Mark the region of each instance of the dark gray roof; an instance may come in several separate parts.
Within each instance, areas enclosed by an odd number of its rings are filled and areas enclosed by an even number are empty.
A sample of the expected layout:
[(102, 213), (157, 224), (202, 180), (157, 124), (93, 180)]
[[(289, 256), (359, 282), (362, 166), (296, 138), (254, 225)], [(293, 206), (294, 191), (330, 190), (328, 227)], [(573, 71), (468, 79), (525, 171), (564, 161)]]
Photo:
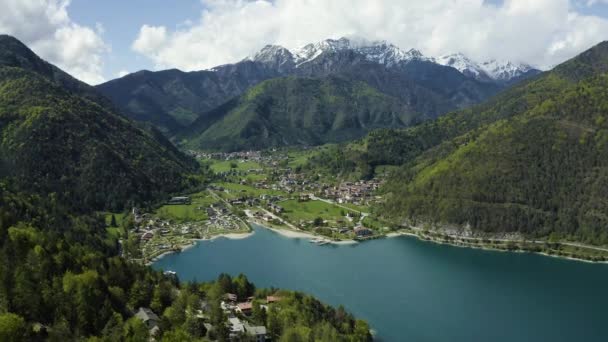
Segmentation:
[(153, 321), (159, 321), (159, 317), (150, 309), (141, 307), (139, 310), (134, 316), (140, 319), (144, 322)]

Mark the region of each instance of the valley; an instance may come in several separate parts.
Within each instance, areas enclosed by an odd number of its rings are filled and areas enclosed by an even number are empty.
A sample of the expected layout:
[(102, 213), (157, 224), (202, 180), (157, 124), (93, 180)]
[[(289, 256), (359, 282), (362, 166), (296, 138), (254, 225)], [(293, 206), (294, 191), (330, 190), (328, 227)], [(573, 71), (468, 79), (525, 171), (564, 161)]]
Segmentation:
[[(604, 341), (608, 251), (608, 41), (599, 34), (608, 21), (582, 12), (571, 1), (533, 6), (516, 1), (438, 1), (421, 4), (372, 2), (307, 2), (304, 11), (299, 1), (199, 1), (187, 9), (181, 1), (170, 6), (145, 3), (149, 10), (114, 10), (137, 2), (105, 4), (47, 0), (30, 3), (0, 0), (5, 15), (0, 15), (0, 341), (179, 342), (539, 341)], [(438, 22), (403, 15), (431, 9), (444, 15)], [(201, 9), (199, 19), (179, 18), (178, 10)], [(126, 13), (133, 17), (115, 26), (97, 17), (121, 17)], [(529, 22), (524, 31), (546, 24), (543, 32), (523, 32), (513, 17)], [(305, 28), (287, 20), (294, 12), (306, 19)], [(463, 10), (477, 13), (466, 24), (458, 20)], [(365, 20), (349, 12), (365, 3)]]
[(453, 225), (438, 225), (431, 222), (415, 225), (387, 220), (385, 216), (378, 214), (378, 207), (383, 205), (384, 199), (381, 188), (389, 175), (378, 172), (379, 176), (370, 180), (353, 181), (330, 174), (324, 174), (323, 170), (303, 171), (311, 160), (333, 147), (323, 146), (318, 148), (304, 149), (292, 148), (279, 150), (224, 153), (190, 152), (205, 168), (214, 172), (206, 189), (200, 192), (183, 195), (148, 212), (136, 207), (127, 213), (105, 215), (120, 215), (122, 222), (115, 227), (107, 226), (122, 242), (124, 255), (129, 259), (146, 264), (152, 263), (165, 255), (190, 249), (199, 241), (225, 237), (236, 239), (250, 237), (252, 223), (294, 236), (307, 237), (312, 242), (322, 245), (330, 243), (353, 243), (402, 235), (413, 236), (426, 241), (464, 247), (515, 252), (529, 252), (572, 259), (599, 262), (608, 262), (608, 248), (552, 237), (540, 238), (515, 232), (487, 233)]

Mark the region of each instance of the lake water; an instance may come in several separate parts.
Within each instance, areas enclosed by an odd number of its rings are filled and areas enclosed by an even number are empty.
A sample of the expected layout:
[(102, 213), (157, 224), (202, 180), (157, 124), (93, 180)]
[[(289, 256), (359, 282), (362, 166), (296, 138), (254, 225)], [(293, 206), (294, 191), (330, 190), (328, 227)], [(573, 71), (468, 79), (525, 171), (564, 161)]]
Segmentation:
[(259, 287), (276, 287), (304, 291), (329, 304), (342, 305), (355, 315), (368, 321), (382, 341), (608, 341), (608, 265), (578, 262), (530, 254), (495, 252), (439, 245), (407, 237), (376, 240), (354, 245), (338, 246), (333, 245), (317, 246), (304, 239), (289, 239), (267, 229), (256, 227), (254, 236), (241, 240), (219, 239), (201, 242), (195, 247), (179, 254), (168, 255), (154, 264), (155, 268), (176, 271), (182, 280), (212, 281), (222, 272), (234, 275), (244, 273)]

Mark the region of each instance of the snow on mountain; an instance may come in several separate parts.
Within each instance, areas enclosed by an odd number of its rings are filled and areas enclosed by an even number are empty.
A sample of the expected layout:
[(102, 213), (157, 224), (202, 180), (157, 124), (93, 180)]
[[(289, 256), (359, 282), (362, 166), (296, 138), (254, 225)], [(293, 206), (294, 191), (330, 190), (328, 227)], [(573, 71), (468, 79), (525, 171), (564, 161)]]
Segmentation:
[(435, 62), (441, 65), (448, 66), (452, 67), (458, 70), (465, 75), (471, 77), (475, 78), (479, 80), (489, 80), (490, 77), (481, 66), (477, 63), (473, 61), (461, 53), (452, 54), (438, 57), (435, 60)]
[(306, 63), (313, 61), (323, 54), (349, 50), (354, 51), (364, 56), (366, 60), (391, 67), (414, 60), (433, 62), (438, 64), (455, 68), (465, 75), (484, 82), (506, 82), (519, 77), (535, 69), (528, 64), (497, 60), (493, 60), (479, 63), (460, 53), (446, 55), (434, 58), (424, 56), (420, 51), (413, 49), (405, 51), (396, 46), (385, 41), (368, 41), (361, 39), (340, 38), (340, 39), (328, 39), (316, 43), (312, 43), (291, 51), (281, 46), (275, 45), (268, 45), (254, 55), (245, 59), (263, 63), (281, 72), (290, 70)]
[(464, 74), (482, 81), (494, 80), (493, 81), (505, 82), (515, 78), (519, 77), (532, 70), (536, 69), (526, 63), (516, 63), (504, 60), (494, 60), (478, 63), (470, 59), (461, 53), (456, 53), (435, 58), (436, 63), (443, 65), (452, 67), (458, 70)]
[(367, 60), (388, 66), (393, 66), (402, 61), (419, 60), (431, 60), (423, 55), (420, 51), (413, 49), (405, 52), (396, 46), (385, 41), (379, 41), (369, 42), (361, 40), (355, 41), (345, 38), (341, 38), (337, 40), (329, 39), (316, 43), (307, 45), (300, 49), (294, 51), (293, 53), (296, 57), (296, 65), (300, 65), (314, 60), (322, 54), (328, 52), (336, 52), (346, 50), (352, 50), (365, 56)]
[(528, 72), (535, 69), (531, 66), (527, 64), (523, 63), (514, 63), (510, 61), (498, 60), (491, 60), (486, 62), (481, 63), (481, 66), (486, 73), (493, 79), (499, 81), (508, 81), (515, 78), (519, 77)]
[(279, 71), (287, 71), (294, 67), (294, 57), (292, 53), (287, 49), (281, 46), (275, 45), (266, 45), (264, 48), (254, 55), (245, 59), (250, 60), (262, 63), (267, 65)]

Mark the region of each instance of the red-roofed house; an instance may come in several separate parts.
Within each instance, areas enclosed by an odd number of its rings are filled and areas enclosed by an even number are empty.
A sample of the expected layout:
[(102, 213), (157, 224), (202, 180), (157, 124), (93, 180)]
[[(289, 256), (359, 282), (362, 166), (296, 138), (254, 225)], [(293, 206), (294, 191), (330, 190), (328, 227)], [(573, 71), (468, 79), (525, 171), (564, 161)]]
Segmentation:
[(247, 315), (251, 314), (252, 310), (252, 302), (245, 302), (241, 303), (238, 303), (237, 306), (236, 311), (242, 313), (243, 315)]

